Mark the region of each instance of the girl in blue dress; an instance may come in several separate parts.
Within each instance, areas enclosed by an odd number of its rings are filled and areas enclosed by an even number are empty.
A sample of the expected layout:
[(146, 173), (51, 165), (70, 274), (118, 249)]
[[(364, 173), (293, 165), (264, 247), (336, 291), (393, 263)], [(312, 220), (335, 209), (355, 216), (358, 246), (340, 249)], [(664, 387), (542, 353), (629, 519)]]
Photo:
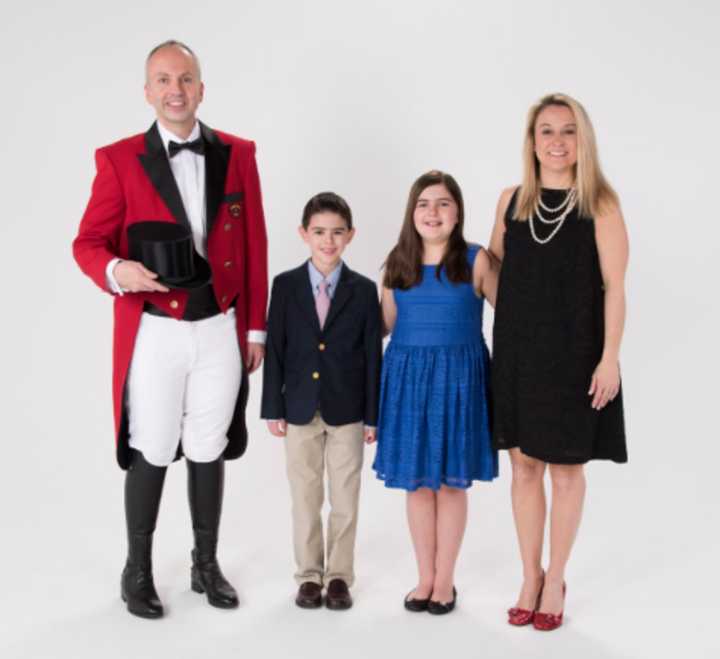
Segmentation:
[(482, 332), (483, 298), (494, 304), (498, 276), (485, 249), (467, 244), (463, 236), (464, 209), (461, 190), (455, 180), (445, 172), (431, 171), (421, 176), (412, 186), (399, 239), (386, 261), (383, 282), (382, 307), (385, 330), (392, 335), (383, 360), (377, 451), (373, 467), (387, 487), (406, 489), (408, 523), (416, 555), (419, 575), (418, 584), (405, 598), (405, 609), (440, 614), (450, 612), (455, 606), (454, 570), (466, 524), (467, 510), (466, 490), (474, 480), (490, 481), (498, 475), (497, 452), (491, 448), (489, 409), (489, 356)]

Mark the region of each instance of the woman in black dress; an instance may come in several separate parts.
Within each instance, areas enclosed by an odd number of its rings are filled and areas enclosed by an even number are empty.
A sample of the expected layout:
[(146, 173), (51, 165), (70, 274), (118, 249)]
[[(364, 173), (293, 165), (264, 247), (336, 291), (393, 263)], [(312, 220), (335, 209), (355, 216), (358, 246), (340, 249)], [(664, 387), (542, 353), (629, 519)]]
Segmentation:
[[(552, 630), (561, 625), (565, 591), (564, 572), (581, 518), (585, 487), (583, 464), (593, 459), (627, 462), (618, 358), (625, 316), (624, 278), (628, 255), (627, 236), (617, 197), (600, 170), (593, 129), (585, 110), (577, 101), (563, 94), (547, 95), (529, 110), (524, 146), (524, 172), (522, 185), (505, 190), (500, 196), (490, 250), (502, 262), (495, 315), (492, 376), (494, 407), (493, 440), (496, 448), (509, 450), (512, 466), (512, 502), (525, 578), (516, 606), (509, 610), (509, 623), (516, 625), (534, 624), (537, 629)], [(552, 485), (552, 508), (550, 514), (550, 559), (546, 573), (541, 567), (546, 511), (543, 479), (547, 465)]]

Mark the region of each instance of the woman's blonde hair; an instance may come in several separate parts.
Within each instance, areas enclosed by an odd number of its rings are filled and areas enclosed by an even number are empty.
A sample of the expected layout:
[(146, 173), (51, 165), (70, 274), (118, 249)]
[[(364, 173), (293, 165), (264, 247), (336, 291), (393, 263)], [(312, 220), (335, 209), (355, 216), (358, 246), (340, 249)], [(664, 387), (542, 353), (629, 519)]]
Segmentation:
[(555, 93), (543, 97), (531, 107), (528, 113), (523, 150), (523, 180), (518, 192), (513, 218), (519, 220), (528, 220), (534, 213), (540, 194), (539, 162), (535, 153), (535, 126), (540, 112), (549, 106), (558, 106), (567, 107), (574, 115), (577, 133), (577, 160), (574, 173), (579, 217), (593, 218), (610, 206), (618, 205), (618, 197), (603, 175), (598, 158), (595, 134), (589, 117), (583, 106), (575, 99), (565, 94)]

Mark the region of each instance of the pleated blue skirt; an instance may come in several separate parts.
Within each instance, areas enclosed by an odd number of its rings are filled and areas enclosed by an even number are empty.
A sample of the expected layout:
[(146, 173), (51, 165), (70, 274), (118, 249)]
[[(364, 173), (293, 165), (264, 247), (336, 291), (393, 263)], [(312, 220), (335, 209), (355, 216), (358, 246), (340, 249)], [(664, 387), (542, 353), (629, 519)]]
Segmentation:
[(411, 491), (424, 487), (437, 490), (443, 485), (455, 488), (469, 488), (474, 480), (489, 481), (498, 476), (498, 455), (491, 447), (489, 397), (489, 355), (483, 340), (468, 344), (432, 346), (404, 345), (391, 341), (384, 355), (381, 380), (381, 392), (377, 448), (373, 469), (386, 486)]

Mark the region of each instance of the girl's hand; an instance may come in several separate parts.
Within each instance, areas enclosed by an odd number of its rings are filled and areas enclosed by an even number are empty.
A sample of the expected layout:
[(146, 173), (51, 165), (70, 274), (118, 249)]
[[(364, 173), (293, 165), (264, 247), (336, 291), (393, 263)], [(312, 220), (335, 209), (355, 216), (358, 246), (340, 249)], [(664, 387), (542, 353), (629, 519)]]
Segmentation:
[(366, 426), (364, 429), (364, 440), (366, 444), (373, 444), (376, 440), (376, 428)]
[(277, 437), (286, 437), (286, 422), (283, 418), (279, 420), (268, 420), (267, 425), (269, 432), (273, 435)]
[(596, 368), (591, 379), (591, 383), (588, 395), (593, 397), (591, 404), (592, 409), (601, 410), (608, 402), (614, 400), (619, 391), (620, 385), (620, 371), (618, 362), (601, 361)]

